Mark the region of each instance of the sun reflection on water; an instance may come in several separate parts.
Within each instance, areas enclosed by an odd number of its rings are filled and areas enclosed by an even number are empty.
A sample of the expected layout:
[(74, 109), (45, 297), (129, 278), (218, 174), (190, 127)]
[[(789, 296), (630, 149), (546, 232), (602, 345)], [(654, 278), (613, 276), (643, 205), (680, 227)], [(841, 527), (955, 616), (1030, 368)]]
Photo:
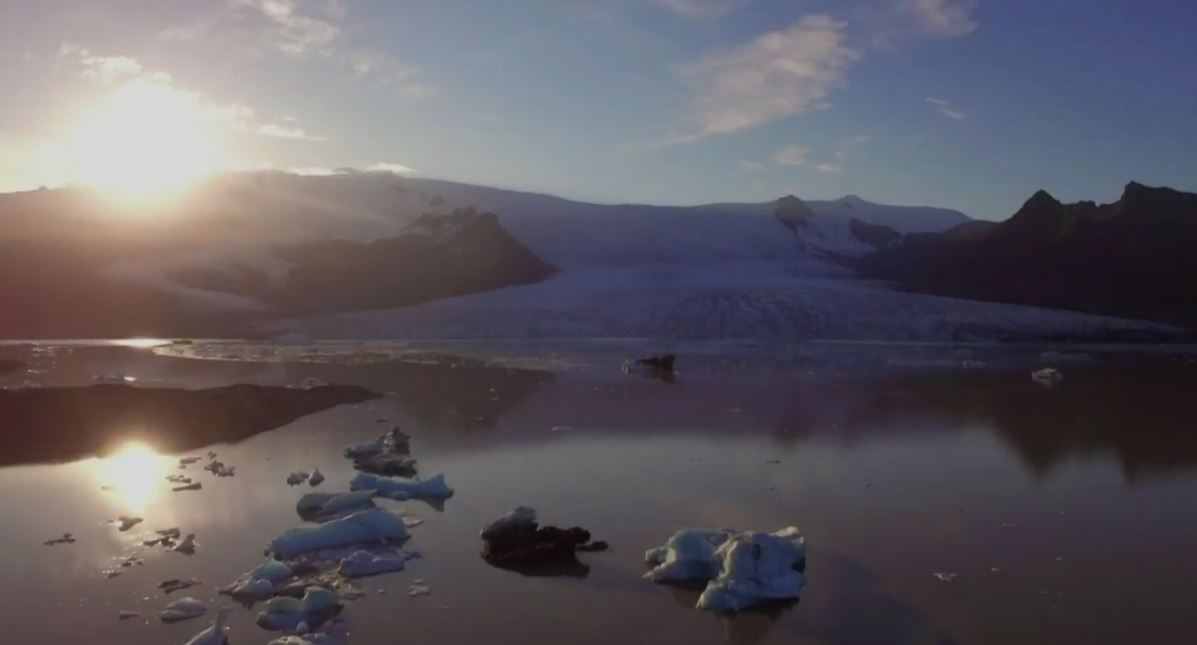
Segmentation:
[(117, 346), (139, 349), (150, 349), (171, 344), (171, 340), (160, 338), (138, 337), (126, 338), (113, 340), (111, 343)]
[(100, 485), (113, 493), (127, 512), (142, 513), (166, 490), (165, 478), (174, 463), (174, 459), (162, 455), (144, 442), (134, 440), (125, 443), (112, 453), (97, 460), (97, 476)]

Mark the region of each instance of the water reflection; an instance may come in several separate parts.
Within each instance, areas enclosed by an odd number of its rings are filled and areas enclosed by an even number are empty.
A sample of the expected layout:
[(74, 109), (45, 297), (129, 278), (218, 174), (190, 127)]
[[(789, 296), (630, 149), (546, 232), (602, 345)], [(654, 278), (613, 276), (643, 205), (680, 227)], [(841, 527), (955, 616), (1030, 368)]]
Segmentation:
[(149, 349), (169, 345), (172, 341), (167, 339), (143, 337), (129, 338), (113, 340), (112, 344), (118, 346), (139, 349)]
[(113, 494), (125, 511), (135, 514), (143, 514), (164, 491), (164, 479), (171, 471), (175, 460), (160, 454), (151, 446), (143, 442), (134, 440), (126, 442), (109, 455), (95, 459), (95, 477), (97, 485)]

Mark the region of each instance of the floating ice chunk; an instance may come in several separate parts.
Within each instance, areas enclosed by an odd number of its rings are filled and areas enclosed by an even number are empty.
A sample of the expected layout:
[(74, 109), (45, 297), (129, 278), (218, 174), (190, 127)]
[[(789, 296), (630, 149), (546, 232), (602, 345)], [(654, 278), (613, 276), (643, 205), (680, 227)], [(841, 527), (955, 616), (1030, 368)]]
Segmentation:
[(200, 461), (201, 457), (190, 456), (192, 457), (184, 457), (179, 459), (178, 462), (180, 466), (188, 465), (193, 464)]
[(171, 491), (177, 492), (198, 490), (202, 489), (202, 482), (196, 482), (181, 486), (173, 487)]
[(286, 481), (288, 485), (293, 486), (303, 483), (308, 480), (310, 474), (300, 471), (293, 472), (288, 475)]
[(1045, 367), (1033, 371), (1031, 377), (1034, 382), (1044, 385), (1055, 385), (1063, 381), (1063, 374), (1054, 368), (1050, 367)]
[(324, 387), (330, 385), (329, 381), (315, 377), (308, 377), (303, 380), (300, 385), (300, 389), (312, 389), (320, 387)]
[(686, 529), (678, 532), (671, 536), (664, 546), (651, 549), (645, 553), (646, 564), (655, 567), (644, 575), (649, 580), (659, 583), (666, 582), (681, 582), (712, 579), (718, 576), (722, 565), (719, 557), (716, 553), (717, 548), (729, 539), (736, 532), (726, 529)]
[(222, 607), (219, 611), (212, 625), (206, 629), (197, 634), (188, 641), (185, 645), (227, 645), (228, 642), (227, 637), (228, 628), (223, 624), (231, 610)]
[(434, 499), (447, 499), (455, 493), (445, 482), (443, 473), (426, 480), (400, 480), (381, 477), (365, 473), (361, 473), (351, 480), (350, 487), (352, 491), (374, 491), (380, 496), (398, 500), (417, 498)]
[(277, 582), (285, 579), (293, 575), (292, 569), (285, 563), (284, 563), (272, 557), (266, 559), (263, 563), (251, 570), (248, 574), (252, 579), (265, 579), (273, 582)]
[(94, 382), (101, 383), (110, 383), (123, 384), (135, 382), (137, 378), (132, 376), (118, 373), (113, 373), (111, 374), (99, 374), (92, 377)]
[(410, 438), (397, 427), (374, 440), (351, 445), (344, 450), (344, 456), (354, 460), (355, 469), (382, 475), (411, 476), (416, 473), (416, 460), (410, 456)]
[(935, 572), (931, 575), (942, 582), (953, 582), (960, 575), (956, 572)]
[(72, 533), (67, 532), (63, 534), (60, 537), (47, 540), (43, 542), (44, 545), (49, 546), (60, 544), (66, 544), (75, 543), (76, 540)]
[(365, 490), (347, 493), (310, 493), (303, 495), (297, 504), (297, 512), (302, 518), (310, 520), (323, 521), (357, 511), (376, 507), (372, 501), (374, 490)]
[(385, 510), (375, 508), (354, 513), (344, 518), (333, 520), (317, 526), (290, 529), (270, 542), (269, 551), (277, 556), (288, 558), (312, 551), (361, 543), (373, 543), (406, 540), (409, 536), (402, 518)]
[(741, 532), (726, 530), (684, 530), (677, 533), (663, 546), (646, 552), (646, 562), (654, 567), (644, 576), (655, 582), (709, 581), (697, 604), (698, 608), (720, 611), (738, 611), (770, 600), (797, 599), (804, 585), (805, 548), (803, 539), (797, 528), (789, 527), (775, 533)]
[(122, 621), (127, 620), (133, 618), (137, 618), (143, 616), (140, 612), (125, 610), (120, 610), (118, 613), (118, 620)]
[(227, 465), (220, 461), (213, 458), (209, 463), (204, 465), (204, 470), (208, 471), (219, 477), (232, 477), (235, 473), (235, 468)]
[(409, 585), (408, 590), (410, 597), (431, 595), (431, 587), (422, 579), (418, 578)]
[(266, 629), (278, 631), (292, 631), (307, 632), (308, 628), (317, 627), (334, 614), (341, 604), (339, 595), (330, 590), (315, 586), (305, 589), (302, 599), (283, 596), (272, 598), (264, 603), (263, 610), (258, 616), (257, 624)]
[(195, 550), (195, 534), (188, 534), (180, 543), (172, 548), (173, 551), (190, 555), (194, 554)]
[(244, 600), (260, 600), (273, 595), (275, 584), (292, 577), (293, 572), (290, 566), (271, 557), (266, 559), (263, 563), (252, 569), (232, 584), (220, 590), (220, 593)]
[(171, 579), (161, 582), (158, 586), (164, 593), (168, 594), (202, 584), (199, 580), (194, 578), (186, 579), (179, 579)]
[(404, 570), (406, 559), (403, 553), (392, 553), (376, 554), (368, 551), (360, 550), (355, 552), (340, 562), (339, 572), (346, 577), (351, 578), (365, 577)]
[(160, 620), (166, 623), (172, 623), (198, 617), (203, 615), (207, 612), (207, 607), (203, 602), (191, 597), (185, 597), (176, 600), (168, 604), (165, 610), (159, 614)]
[(314, 470), (309, 479), (309, 484), (313, 487), (317, 486), (324, 481), (325, 477), (318, 469), (314, 469)]
[(269, 645), (340, 645), (346, 642), (348, 638), (348, 629), (344, 621), (338, 618), (334, 618), (321, 627), (320, 631), (289, 635), (270, 641)]

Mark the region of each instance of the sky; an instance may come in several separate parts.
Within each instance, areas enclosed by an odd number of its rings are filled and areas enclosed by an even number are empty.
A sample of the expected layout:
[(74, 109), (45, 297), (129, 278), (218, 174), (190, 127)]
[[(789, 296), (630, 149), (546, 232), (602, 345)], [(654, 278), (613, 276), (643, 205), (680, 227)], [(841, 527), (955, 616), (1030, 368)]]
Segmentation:
[(171, 170), (273, 168), (320, 174), (341, 167), (372, 168), (549, 193), (590, 201), (692, 204), (720, 201), (767, 201), (789, 193), (816, 200), (854, 193), (874, 202), (954, 207), (979, 218), (1004, 219), (1039, 188), (1066, 200), (1114, 201), (1129, 180), (1197, 191), (1197, 47), (1192, 38), (1197, 2), (1182, 0), (601, 0), (0, 0), (3, 99), (0, 103), (0, 192), (131, 174), (171, 177)]

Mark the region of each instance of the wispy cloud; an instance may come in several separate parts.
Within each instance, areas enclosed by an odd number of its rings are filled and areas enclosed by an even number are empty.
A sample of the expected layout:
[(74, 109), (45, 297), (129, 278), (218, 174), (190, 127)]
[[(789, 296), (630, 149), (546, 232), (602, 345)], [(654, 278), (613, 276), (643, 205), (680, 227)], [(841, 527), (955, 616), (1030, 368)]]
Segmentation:
[(222, 124), (229, 129), (270, 137), (320, 142), (327, 138), (309, 133), (297, 125), (293, 117), (280, 117), (290, 122), (288, 126), (258, 119), (253, 108), (238, 102), (227, 103), (216, 100), (198, 91), (180, 86), (168, 72), (147, 70), (137, 59), (121, 55), (106, 56), (97, 54), (75, 43), (63, 42), (58, 49), (59, 59), (75, 67), (80, 75), (95, 82), (135, 90), (139, 96), (153, 96), (162, 98), (165, 103), (186, 107), (187, 112), (201, 119)]
[(816, 170), (821, 173), (829, 174), (842, 172), (845, 169), (851, 150), (871, 142), (872, 138), (867, 135), (855, 135), (839, 143), (829, 159), (816, 165)]
[(948, 101), (939, 98), (931, 97), (926, 97), (926, 102), (941, 115), (947, 118), (955, 120), (966, 120), (966, 115), (957, 109)]
[(977, 0), (900, 0), (900, 9), (914, 19), (917, 26), (925, 36), (940, 38), (957, 38), (972, 33), (979, 25), (974, 16), (978, 4)]
[(406, 174), (416, 172), (415, 169), (399, 163), (379, 162), (371, 165), (366, 168), (367, 171), (378, 172), (391, 172), (397, 174)]
[(715, 17), (725, 15), (746, 5), (751, 0), (651, 0), (653, 4), (670, 10), (680, 15), (692, 18)]
[(420, 80), (422, 73), (421, 68), (408, 64), (385, 52), (355, 52), (349, 56), (350, 65), (355, 76), (372, 78), (381, 85), (396, 88), (404, 95), (414, 98), (426, 98), (436, 93), (435, 87)]
[(842, 85), (846, 68), (860, 58), (859, 54), (845, 45), (844, 23), (823, 15), (807, 16), (788, 28), (763, 34), (747, 44), (710, 55), (682, 69), (681, 76), (695, 87), (696, 96), (691, 125), (668, 139), (667, 144), (691, 142), (711, 136), (733, 133), (826, 106), (825, 100), (831, 92)]
[(792, 144), (784, 147), (775, 154), (774, 159), (775, 163), (782, 166), (797, 166), (805, 164), (807, 160), (809, 151), (806, 147)]
[(314, 55), (329, 55), (332, 43), (341, 34), (341, 28), (335, 21), (344, 16), (343, 10), (338, 3), (324, 3), (321, 11), (302, 4), (297, 0), (227, 0), (232, 7), (260, 17), (266, 21), (266, 27), (273, 39), (275, 47), (282, 53), (299, 58), (307, 58)]
[(256, 127), (253, 131), (260, 135), (278, 138), (320, 142), (327, 141), (326, 137), (310, 134), (300, 127), (294, 126), (286, 126), (273, 123), (265, 123)]

